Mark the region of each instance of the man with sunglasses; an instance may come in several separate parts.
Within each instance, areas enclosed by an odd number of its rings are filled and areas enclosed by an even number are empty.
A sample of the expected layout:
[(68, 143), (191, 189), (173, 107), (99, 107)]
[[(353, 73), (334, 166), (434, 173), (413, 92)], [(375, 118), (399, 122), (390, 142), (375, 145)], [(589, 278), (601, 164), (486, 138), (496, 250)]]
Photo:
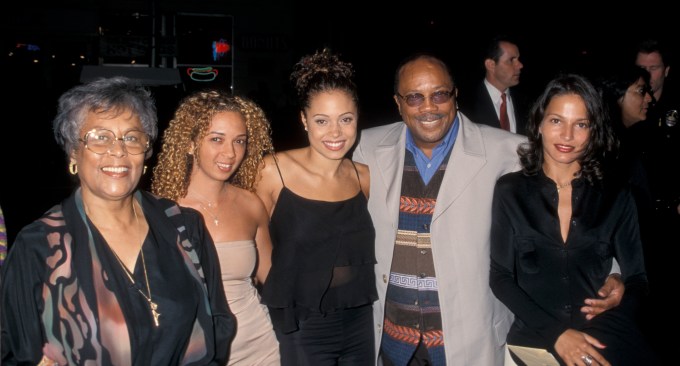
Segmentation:
[[(501, 175), (520, 169), (516, 150), (523, 137), (498, 129), (476, 124), (456, 110), (457, 89), (446, 63), (431, 55), (419, 54), (405, 59), (398, 68), (395, 76), (394, 99), (404, 121), (364, 130), (353, 158), (369, 166), (371, 174), (371, 192), (368, 205), (376, 232), (375, 248), (377, 263), (375, 269), (379, 300), (373, 304), (378, 362), (386, 365), (503, 365), (505, 338), (513, 319), (510, 313), (494, 296), (489, 287), (489, 237), (491, 221), (491, 203), (495, 182)], [(608, 301), (597, 300), (590, 305), (612, 307)]]
[(506, 36), (496, 36), (490, 41), (485, 50), (483, 63), (485, 71), (485, 79), (478, 84), (475, 90), (464, 94), (460, 101), (462, 111), (475, 122), (503, 129), (515, 133), (524, 134), (527, 114), (528, 103), (514, 87), (519, 84), (521, 71), (523, 67), (518, 46)]

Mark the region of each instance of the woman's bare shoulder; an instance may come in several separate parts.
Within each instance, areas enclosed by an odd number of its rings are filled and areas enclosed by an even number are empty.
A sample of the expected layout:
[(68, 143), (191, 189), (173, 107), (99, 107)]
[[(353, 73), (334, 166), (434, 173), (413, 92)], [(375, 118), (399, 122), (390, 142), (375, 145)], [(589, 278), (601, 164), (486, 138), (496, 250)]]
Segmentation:
[(263, 177), (270, 176), (270, 180), (274, 175), (278, 180), (280, 172), (285, 175), (296, 175), (299, 169), (304, 167), (304, 149), (295, 149), (275, 153), (274, 155), (267, 155), (264, 160), (264, 166), (262, 172)]
[(247, 212), (255, 217), (258, 217), (264, 215), (266, 216), (267, 214), (265, 207), (262, 201), (259, 196), (255, 193), (238, 187), (233, 187), (234, 191), (235, 199), (235, 207), (238, 207), (239, 210)]
[(357, 169), (360, 175), (370, 174), (369, 168), (368, 165), (354, 161), (353, 162), (353, 163)]
[(305, 154), (306, 148), (298, 148), (300, 149), (295, 149), (283, 151), (276, 154), (276, 157), (279, 163), (283, 165), (300, 165), (303, 158)]
[(278, 174), (279, 169), (277, 168), (278, 160), (278, 153), (276, 158), (271, 154), (267, 154), (269, 155), (264, 156), (261, 164), (259, 174), (260, 178), (257, 185), (263, 184), (267, 185), (278, 179), (279, 173)]
[(283, 167), (287, 167), (290, 165), (295, 164), (299, 161), (300, 151), (299, 153), (299, 149), (294, 150), (288, 150), (265, 155), (262, 162), (262, 169), (263, 173), (277, 172), (277, 165), (280, 169), (283, 165)]
[(363, 191), (367, 198), (370, 190), (370, 172), (369, 168), (366, 164), (355, 162), (353, 162), (359, 175), (360, 182), (362, 191)]

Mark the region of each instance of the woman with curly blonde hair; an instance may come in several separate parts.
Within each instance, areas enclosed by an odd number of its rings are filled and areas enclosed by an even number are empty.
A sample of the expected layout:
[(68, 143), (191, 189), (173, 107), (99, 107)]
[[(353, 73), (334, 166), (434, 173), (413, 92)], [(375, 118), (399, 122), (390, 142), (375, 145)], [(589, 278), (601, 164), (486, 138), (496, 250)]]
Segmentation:
[(153, 178), (152, 191), (158, 195), (175, 200), (181, 205), (195, 209), (204, 215), (207, 227), (216, 246), (221, 268), (223, 284), (230, 308), (237, 320), (237, 332), (231, 347), (229, 365), (280, 365), (278, 343), (274, 334), (266, 307), (261, 305), (253, 280), (263, 284), (271, 267), (271, 242), (268, 229), (269, 219), (266, 209), (254, 192), (258, 171), (265, 153), (272, 151), (269, 123), (260, 107), (245, 98), (228, 96), (216, 91), (200, 91), (189, 96), (181, 102), (163, 137), (163, 143)]
[(299, 96), (301, 122), (308, 135), (309, 146), (266, 156), (256, 192), (263, 201), (271, 217), (270, 227), (273, 245), (272, 268), (262, 293), (263, 302), (268, 306), (280, 348), (282, 365), (373, 365), (375, 360), (372, 309), (371, 305), (377, 298), (374, 273), (375, 256), (374, 249), (375, 232), (367, 207), (370, 174), (367, 166), (348, 159), (347, 155), (356, 141), (358, 122), (357, 92), (351, 64), (342, 61), (327, 49), (302, 58), (296, 65), (291, 77)]

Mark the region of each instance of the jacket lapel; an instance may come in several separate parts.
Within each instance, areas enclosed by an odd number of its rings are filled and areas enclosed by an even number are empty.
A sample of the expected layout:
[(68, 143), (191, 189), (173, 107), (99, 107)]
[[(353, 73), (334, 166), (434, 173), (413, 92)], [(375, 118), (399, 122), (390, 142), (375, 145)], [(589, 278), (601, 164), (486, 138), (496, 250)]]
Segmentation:
[(486, 163), (486, 155), (480, 129), (477, 125), (471, 123), (460, 111), (458, 115), (461, 125), (451, 154), (438, 196), (434, 214), (433, 215), (433, 222), (449, 208), (453, 203), (472, 182), (474, 178)]
[(406, 128), (405, 124), (401, 124), (399, 127), (392, 130), (378, 143), (376, 150), (376, 159), (377, 165), (385, 192), (385, 203), (387, 207), (387, 212), (395, 213), (392, 218), (395, 229), (398, 225), (398, 219), (402, 180), (405, 149), (405, 134)]

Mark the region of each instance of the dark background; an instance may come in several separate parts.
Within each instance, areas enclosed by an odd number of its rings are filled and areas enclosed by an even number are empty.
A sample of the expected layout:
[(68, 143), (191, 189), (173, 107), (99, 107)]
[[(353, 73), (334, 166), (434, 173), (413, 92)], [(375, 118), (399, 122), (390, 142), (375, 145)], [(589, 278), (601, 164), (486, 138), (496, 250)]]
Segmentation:
[[(354, 65), (360, 93), (360, 128), (375, 126), (400, 120), (392, 96), (394, 69), (402, 58), (414, 52), (427, 51), (441, 56), (451, 67), (462, 92), (483, 77), (480, 49), (493, 34), (509, 34), (517, 40), (524, 65), (520, 87), (533, 96), (557, 73), (566, 71), (597, 75), (616, 63), (633, 62), (633, 48), (639, 40), (648, 37), (665, 39), (674, 48), (677, 44), (677, 16), (662, 8), (643, 7), (594, 10), (591, 3), (579, 2), (540, 4), (532, 8), (515, 2), (465, 4), (467, 11), (460, 10), (461, 2), (431, 0), (394, 3), (377, 12), (367, 12), (366, 2), (278, 1), (273, 0), (197, 1), (164, 0), (144, 1), (118, 1), (66, 0), (53, 5), (25, 1), (3, 5), (0, 15), (0, 38), (3, 97), (0, 103), (4, 115), (0, 129), (0, 159), (1, 163), (0, 204), (4, 212), (10, 243), (21, 229), (71, 192), (74, 186), (68, 173), (65, 156), (53, 139), (51, 125), (59, 95), (79, 82), (83, 65), (131, 64), (180, 69), (182, 75), (195, 60), (187, 59), (177, 47), (184, 42), (195, 45), (206, 40), (201, 36), (215, 31), (216, 18), (205, 18), (208, 29), (201, 29), (201, 22), (178, 24), (179, 15), (219, 15), (225, 18), (225, 36), (231, 40), (231, 61), (219, 63), (220, 79), (209, 86), (223, 88), (255, 99), (267, 112), (273, 127), (276, 149), (285, 149), (304, 145), (304, 137), (288, 78), (293, 64), (302, 56), (328, 46)], [(161, 132), (167, 124), (178, 101), (197, 87), (183, 78), (184, 83), (172, 86), (150, 86), (157, 102)], [(155, 39), (155, 56), (151, 52), (151, 39)], [(141, 183), (148, 189), (148, 173)], [(179, 34), (172, 35), (173, 25)], [(382, 6), (372, 2), (371, 8)]]

